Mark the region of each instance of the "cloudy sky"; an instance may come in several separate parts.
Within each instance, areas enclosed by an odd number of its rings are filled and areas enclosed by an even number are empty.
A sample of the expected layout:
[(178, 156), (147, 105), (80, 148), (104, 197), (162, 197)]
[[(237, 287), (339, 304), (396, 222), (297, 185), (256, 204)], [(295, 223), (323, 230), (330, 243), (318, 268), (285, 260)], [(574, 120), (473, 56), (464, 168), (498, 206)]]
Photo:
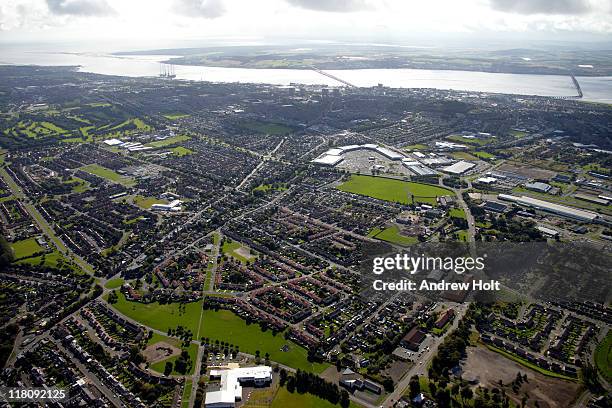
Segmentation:
[(495, 35), (519, 38), (552, 39), (590, 39), (604, 41), (612, 41), (612, 0), (162, 0), (0, 0), (0, 42), (115, 42), (167, 46), (173, 41), (193, 41), (206, 38), (229, 38), (241, 42), (257, 42), (263, 39), (389, 39), (425, 38), (429, 36), (460, 35), (478, 37)]

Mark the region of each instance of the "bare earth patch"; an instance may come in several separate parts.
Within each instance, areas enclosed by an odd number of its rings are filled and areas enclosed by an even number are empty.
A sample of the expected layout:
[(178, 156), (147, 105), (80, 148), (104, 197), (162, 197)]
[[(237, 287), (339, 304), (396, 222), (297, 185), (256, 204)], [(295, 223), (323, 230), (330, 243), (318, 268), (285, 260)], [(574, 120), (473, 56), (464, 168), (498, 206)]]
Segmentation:
[(147, 361), (152, 364), (157, 362), (180, 354), (181, 353), (181, 349), (175, 346), (162, 341), (154, 344), (150, 345), (144, 350), (143, 354)]
[[(478, 378), (481, 385), (490, 388), (500, 388), (499, 379), (503, 382), (506, 393), (518, 406), (526, 392), (529, 396), (528, 406), (534, 406), (536, 399), (542, 408), (570, 407), (579, 393), (580, 385), (573, 382), (550, 377), (529, 369), (485, 347), (468, 347), (466, 361), (462, 364), (463, 376)], [(522, 375), (527, 374), (528, 382), (524, 382), (519, 391), (518, 395), (513, 393), (511, 384), (519, 371)]]
[(238, 255), (248, 260), (255, 258), (255, 256), (251, 254), (250, 249), (246, 247), (242, 246), (241, 247), (235, 250), (234, 252)]

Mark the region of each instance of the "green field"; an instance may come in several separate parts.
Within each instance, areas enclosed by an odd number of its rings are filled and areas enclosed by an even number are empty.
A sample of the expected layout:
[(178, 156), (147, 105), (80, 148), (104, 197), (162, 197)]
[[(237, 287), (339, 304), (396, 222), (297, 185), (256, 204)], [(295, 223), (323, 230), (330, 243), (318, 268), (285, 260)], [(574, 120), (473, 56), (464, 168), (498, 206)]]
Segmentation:
[[(234, 241), (225, 241), (222, 245), (221, 250), (223, 254), (234, 258), (242, 263), (247, 263), (248, 259), (235, 251), (239, 249), (244, 246), (240, 242)], [(252, 259), (255, 257), (253, 252), (250, 254), (254, 256)]]
[[(186, 374), (189, 375), (193, 374), (195, 368), (197, 356), (198, 348), (197, 344), (191, 343), (188, 348), (182, 350), (187, 350), (190, 357), (192, 363), (191, 367), (187, 370)], [(167, 362), (171, 362), (174, 366), (174, 362), (179, 358), (179, 354), (160, 361), (150, 365), (151, 369), (159, 373), (164, 373), (165, 366)], [(161, 339), (157, 341), (162, 341), (179, 346), (179, 342), (173, 342), (167, 338), (164, 339), (163, 336), (159, 336)], [(173, 369), (171, 375), (184, 375)], [(149, 344), (156, 344), (154, 343), (149, 341)]]
[(131, 186), (135, 184), (134, 180), (132, 178), (123, 176), (119, 174), (114, 171), (101, 166), (97, 164), (91, 164), (79, 168), (84, 171), (117, 183), (122, 184), (126, 186)]
[(458, 160), (476, 161), (479, 159), (478, 158), (468, 152), (463, 152), (460, 151), (451, 153), (452, 157)]
[(23, 240), (14, 242), (11, 245), (15, 259), (25, 258), (31, 256), (36, 253), (44, 251), (44, 248), (40, 246), (37, 242), (35, 238), (30, 238)]
[(162, 115), (166, 118), (170, 120), (173, 120), (188, 117), (191, 115), (187, 114), (179, 113), (176, 113), (172, 114), (168, 114)]
[(116, 289), (122, 286), (124, 282), (124, 279), (120, 278), (116, 278), (108, 280), (104, 286), (107, 289)]
[(398, 226), (393, 226), (382, 230), (378, 229), (378, 231), (374, 230), (368, 235), (374, 238), (396, 244), (406, 246), (414, 244), (418, 241), (417, 237), (401, 235)]
[(181, 146), (178, 146), (171, 149), (174, 155), (181, 156), (183, 156), (193, 154), (193, 152), (192, 150)]
[(166, 200), (158, 199), (155, 197), (146, 197), (138, 195), (134, 197), (134, 204), (144, 209), (150, 209), (153, 204), (166, 204), (169, 202)]
[(473, 145), (482, 146), (487, 144), (491, 141), (490, 137), (489, 139), (471, 138), (467, 138), (460, 135), (452, 135), (448, 137), (447, 138), (447, 139), (455, 142), (468, 144)]
[(192, 389), (192, 380), (188, 378), (185, 382), (182, 398), (181, 405), (182, 408), (188, 408), (189, 404), (189, 400), (191, 395)]
[[(57, 268), (59, 267), (61, 263), (68, 263), (65, 257), (58, 251), (54, 250), (53, 252), (47, 253), (34, 257), (25, 258), (20, 260), (15, 263), (19, 264), (38, 265), (43, 265), (48, 267)], [(75, 269), (72, 264), (72, 269)]]
[(408, 150), (424, 150), (429, 148), (426, 145), (422, 144), (414, 144), (412, 145), (407, 146), (403, 149)]
[(146, 146), (160, 148), (176, 144), (181, 142), (186, 141), (191, 139), (192, 138), (186, 135), (177, 135), (179, 136), (170, 137), (165, 139), (152, 142), (146, 144)]
[(397, 180), (379, 177), (359, 175), (352, 175), (350, 179), (337, 187), (342, 191), (363, 195), (387, 201), (405, 204), (411, 203), (410, 194), (414, 194), (414, 201), (434, 205), (436, 205), (436, 197), (455, 194), (452, 191), (435, 185)]
[(492, 154), (487, 152), (481, 151), (476, 151), (472, 152), (473, 155), (481, 159), (488, 160), (493, 159), (496, 157)]
[(194, 338), (200, 338), (197, 335), (201, 311), (202, 302), (194, 302), (186, 304), (184, 312), (180, 312), (178, 303), (162, 304), (161, 306), (158, 302), (146, 304), (138, 302), (129, 302), (122, 293), (118, 293), (118, 301), (111, 306), (116, 309), (121, 313), (149, 327), (165, 332), (170, 328), (176, 328), (179, 324), (194, 333)]
[[(284, 387), (280, 387), (271, 405), (271, 408), (283, 408), (287, 407), (304, 408), (330, 408), (339, 407), (339, 404), (333, 404), (326, 400), (312, 394), (307, 393), (301, 394), (297, 392), (291, 393)], [(349, 407), (354, 408), (360, 407), (361, 406), (351, 401)]]
[(466, 219), (466, 215), (463, 209), (453, 208), (449, 210), (449, 216), (452, 217), (457, 218)]
[[(202, 323), (201, 336), (215, 340), (226, 341), (240, 347), (240, 351), (252, 354), (259, 350), (262, 357), (268, 352), (271, 360), (294, 368), (319, 373), (325, 370), (329, 365), (325, 363), (311, 363), (307, 361), (307, 351), (302, 347), (285, 339), (281, 333), (274, 335), (269, 331), (262, 332), (258, 324), (248, 324), (242, 319), (231, 311), (225, 310), (214, 311), (205, 309)], [(285, 345), (289, 345), (289, 351), (285, 352), (280, 349)]]
[(268, 122), (262, 122), (254, 120), (246, 120), (239, 123), (238, 126), (243, 129), (255, 132), (256, 133), (272, 135), (284, 135), (293, 132), (293, 130), (291, 127), (276, 123)]
[(612, 331), (608, 331), (608, 332), (604, 340), (597, 346), (594, 357), (597, 368), (608, 382), (612, 382)]

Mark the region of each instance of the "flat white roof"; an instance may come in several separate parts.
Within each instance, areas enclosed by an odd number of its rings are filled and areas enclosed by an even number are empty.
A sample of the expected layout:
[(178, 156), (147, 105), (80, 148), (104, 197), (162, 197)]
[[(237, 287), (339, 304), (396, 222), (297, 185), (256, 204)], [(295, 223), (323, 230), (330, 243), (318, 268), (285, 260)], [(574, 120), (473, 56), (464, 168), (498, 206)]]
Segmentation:
[(378, 147), (377, 146), (376, 151), (392, 160), (398, 160), (404, 158), (404, 156), (390, 149), (383, 147)]
[(600, 216), (599, 214), (562, 205), (529, 197), (524, 195), (520, 197), (506, 194), (498, 194), (498, 199), (515, 202), (519, 204), (554, 213), (571, 218), (573, 218), (585, 221), (593, 221)]
[(121, 140), (114, 138), (110, 139), (104, 140), (104, 143), (110, 146), (114, 146), (123, 143)]
[(207, 406), (214, 404), (234, 404), (237, 400), (241, 400), (242, 396), (242, 390), (241, 381), (271, 381), (272, 377), (272, 368), (268, 366), (257, 366), (253, 367), (246, 367), (223, 370), (211, 370), (210, 376), (221, 377), (220, 382), (220, 390), (206, 393), (205, 404)]
[(343, 152), (343, 150), (339, 148), (332, 148), (325, 152), (326, 155), (341, 155)]
[(324, 154), (326, 155), (324, 155), (313, 160), (312, 161), (313, 163), (331, 166), (334, 166), (339, 163), (343, 160), (343, 156)]
[(473, 163), (468, 162), (464, 161), (460, 161), (451, 165), (443, 168), (442, 171), (453, 174), (461, 174), (474, 167), (475, 167), (475, 164)]
[(477, 179), (476, 178), (476, 182), (488, 184), (496, 182), (499, 179), (492, 177), (482, 177)]

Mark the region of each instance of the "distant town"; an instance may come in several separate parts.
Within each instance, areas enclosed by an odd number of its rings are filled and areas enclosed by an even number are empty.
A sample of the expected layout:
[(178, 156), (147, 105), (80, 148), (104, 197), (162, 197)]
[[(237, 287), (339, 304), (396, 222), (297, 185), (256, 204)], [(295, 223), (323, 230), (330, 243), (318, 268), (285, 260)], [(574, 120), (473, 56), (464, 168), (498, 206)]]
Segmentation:
[[(611, 407), (612, 347), (609, 265), (612, 243), (612, 106), (578, 99), (387, 87), (239, 84), (176, 80), (170, 67), (158, 77), (133, 78), (82, 73), (70, 67), (0, 66), (0, 287), (0, 389), (63, 389), (67, 396), (32, 402), (28, 406), (73, 407), (386, 407)], [(468, 252), (483, 243), (537, 243), (551, 247), (574, 244), (589, 248), (595, 257), (604, 259), (604, 278), (587, 277), (593, 297), (570, 298), (556, 281), (522, 270), (523, 289), (501, 284), (506, 300), (482, 301), (468, 290), (435, 290), (445, 282), (473, 282), (475, 276), (437, 269), (425, 272), (430, 294), (365, 291), (361, 268), (371, 253), (399, 253), (417, 244), (458, 243)], [(573, 267), (581, 271), (590, 261), (575, 257)]]

